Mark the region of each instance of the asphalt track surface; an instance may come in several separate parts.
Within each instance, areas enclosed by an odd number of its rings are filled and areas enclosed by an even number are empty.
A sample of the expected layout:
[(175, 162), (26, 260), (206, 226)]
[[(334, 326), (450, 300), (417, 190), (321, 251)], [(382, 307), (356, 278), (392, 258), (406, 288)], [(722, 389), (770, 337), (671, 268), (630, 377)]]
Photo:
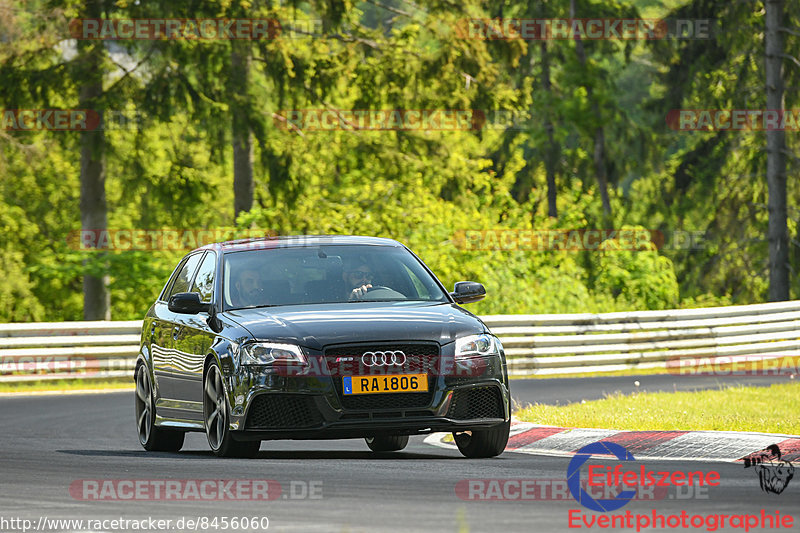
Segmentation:
[[(270, 531), (581, 531), (588, 527), (568, 529), (569, 511), (580, 512), (587, 518), (602, 516), (584, 508), (571, 498), (520, 500), (513, 493), (511, 501), (477, 501), (460, 498), (455, 489), (462, 480), (491, 479), (565, 480), (569, 458), (506, 453), (488, 460), (466, 460), (455, 450), (431, 446), (415, 436), (402, 453), (373, 454), (361, 440), (323, 441), (264, 441), (257, 459), (217, 459), (209, 451), (203, 434), (190, 434), (181, 453), (148, 453), (138, 445), (133, 421), (133, 392), (103, 394), (14, 397), (0, 398), (0, 531), (22, 531), (9, 519), (28, 518), (37, 526), (40, 518), (97, 520), (162, 518), (174, 521), (171, 531), (178, 531), (175, 522), (183, 517), (268, 517)], [(674, 487), (657, 500), (633, 501), (615, 513), (682, 513), (709, 515), (715, 513), (760, 515), (760, 511), (793, 515), (795, 530), (800, 519), (800, 480), (794, 479), (781, 495), (762, 492), (756, 472), (739, 464), (642, 461), (652, 471), (718, 471), (722, 483), (703, 494), (678, 493)], [(270, 479), (282, 486), (281, 495), (272, 501), (158, 501), (84, 500), (69, 491), (83, 480), (207, 480)], [(587, 383), (559, 384), (563, 402), (592, 393)], [(537, 392), (559, 387), (556, 380), (541, 380)], [(307, 487), (313, 487), (316, 498), (303, 497)], [(75, 527), (51, 528), (47, 530), (82, 530)], [(109, 522), (101, 531), (117, 531)], [(511, 391), (524, 388), (514, 380)], [(199, 531), (223, 531), (209, 526)], [(599, 459), (595, 464), (613, 464)]]

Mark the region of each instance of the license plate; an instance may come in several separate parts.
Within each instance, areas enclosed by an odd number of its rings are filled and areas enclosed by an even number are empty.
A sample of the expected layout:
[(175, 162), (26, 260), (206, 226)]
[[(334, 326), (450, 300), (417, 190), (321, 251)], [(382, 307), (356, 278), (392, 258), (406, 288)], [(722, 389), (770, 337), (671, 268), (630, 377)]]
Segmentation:
[(386, 393), (407, 392), (426, 392), (428, 389), (428, 381), (427, 374), (414, 374), (371, 376), (343, 376), (343, 391), (344, 395), (361, 394)]

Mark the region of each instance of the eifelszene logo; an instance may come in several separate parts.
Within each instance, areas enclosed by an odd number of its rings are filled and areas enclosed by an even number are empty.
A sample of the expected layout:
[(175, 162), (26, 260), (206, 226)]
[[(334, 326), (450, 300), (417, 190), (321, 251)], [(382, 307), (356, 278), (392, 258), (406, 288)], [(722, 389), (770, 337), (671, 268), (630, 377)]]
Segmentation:
[(794, 466), (791, 462), (781, 459), (782, 454), (778, 445), (774, 444), (769, 446), (760, 452), (744, 459), (744, 468), (754, 467), (759, 477), (760, 485), (762, 491), (770, 493), (779, 494), (783, 492), (788, 485), (794, 474)]
[[(578, 451), (569, 463), (567, 471), (567, 482), (569, 490), (574, 499), (583, 506), (595, 511), (604, 512), (616, 510), (627, 504), (637, 493), (633, 490), (622, 491), (613, 498), (596, 500), (587, 493), (581, 486), (581, 466), (595, 454), (605, 456), (612, 454), (622, 461), (635, 461), (634, 456), (623, 447), (615, 443), (599, 441), (585, 446)], [(589, 484), (593, 484), (590, 475)]]
[(581, 468), (593, 455), (608, 459), (610, 455), (623, 462), (633, 462), (636, 458), (624, 447), (614, 442), (600, 441), (582, 447), (570, 461), (567, 471), (567, 484), (572, 497), (583, 506), (591, 510), (604, 513), (617, 510), (629, 503), (636, 495), (636, 487), (662, 487), (719, 486), (720, 474), (715, 471), (656, 471), (648, 468), (643, 464), (639, 464), (637, 468), (623, 470), (623, 464), (619, 463), (614, 466), (592, 465), (586, 469), (588, 473), (587, 486), (592, 487), (602, 486), (611, 487), (622, 487), (630, 490), (622, 490), (612, 498), (595, 499), (582, 487)]

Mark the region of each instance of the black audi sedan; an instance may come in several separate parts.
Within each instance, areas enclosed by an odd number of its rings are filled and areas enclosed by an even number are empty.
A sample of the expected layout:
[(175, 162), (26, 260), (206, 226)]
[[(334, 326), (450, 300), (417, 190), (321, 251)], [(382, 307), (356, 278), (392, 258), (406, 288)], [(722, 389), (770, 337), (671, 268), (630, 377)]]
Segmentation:
[(241, 240), (208, 245), (191, 252), (181, 260), (143, 322), (141, 345), (135, 371), (135, 408), (139, 441), (146, 450), (177, 451), (182, 447), (186, 431), (204, 431), (213, 452), (220, 456), (254, 456), (262, 440), (364, 438), (371, 451), (389, 452), (404, 449), (410, 435), (452, 431), (457, 448), (467, 457), (491, 457), (500, 454), (507, 444), (510, 425), (510, 396), (504, 347), (481, 320), (458, 305), (483, 299), (486, 289), (476, 282), (458, 282), (450, 293), (420, 259), (401, 243), (388, 239), (350, 236), (298, 236)]

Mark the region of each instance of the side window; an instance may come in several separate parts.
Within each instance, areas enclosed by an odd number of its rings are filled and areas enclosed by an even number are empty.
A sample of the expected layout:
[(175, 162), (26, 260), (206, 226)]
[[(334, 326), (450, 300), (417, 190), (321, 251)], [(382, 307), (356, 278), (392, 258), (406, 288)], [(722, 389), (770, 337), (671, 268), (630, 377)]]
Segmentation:
[(212, 252), (208, 252), (205, 257), (199, 268), (192, 287), (191, 292), (196, 292), (200, 294), (201, 300), (205, 303), (210, 303), (213, 298), (213, 293), (216, 264), (216, 255)]
[(180, 271), (185, 263), (186, 259), (185, 257), (175, 268), (168, 281), (161, 293), (159, 297), (159, 301), (166, 301), (171, 291), (171, 289)]
[(201, 253), (196, 253), (188, 258), (183, 267), (176, 278), (170, 291), (170, 297), (175, 294), (189, 291), (190, 282), (200, 260), (204, 255)]

